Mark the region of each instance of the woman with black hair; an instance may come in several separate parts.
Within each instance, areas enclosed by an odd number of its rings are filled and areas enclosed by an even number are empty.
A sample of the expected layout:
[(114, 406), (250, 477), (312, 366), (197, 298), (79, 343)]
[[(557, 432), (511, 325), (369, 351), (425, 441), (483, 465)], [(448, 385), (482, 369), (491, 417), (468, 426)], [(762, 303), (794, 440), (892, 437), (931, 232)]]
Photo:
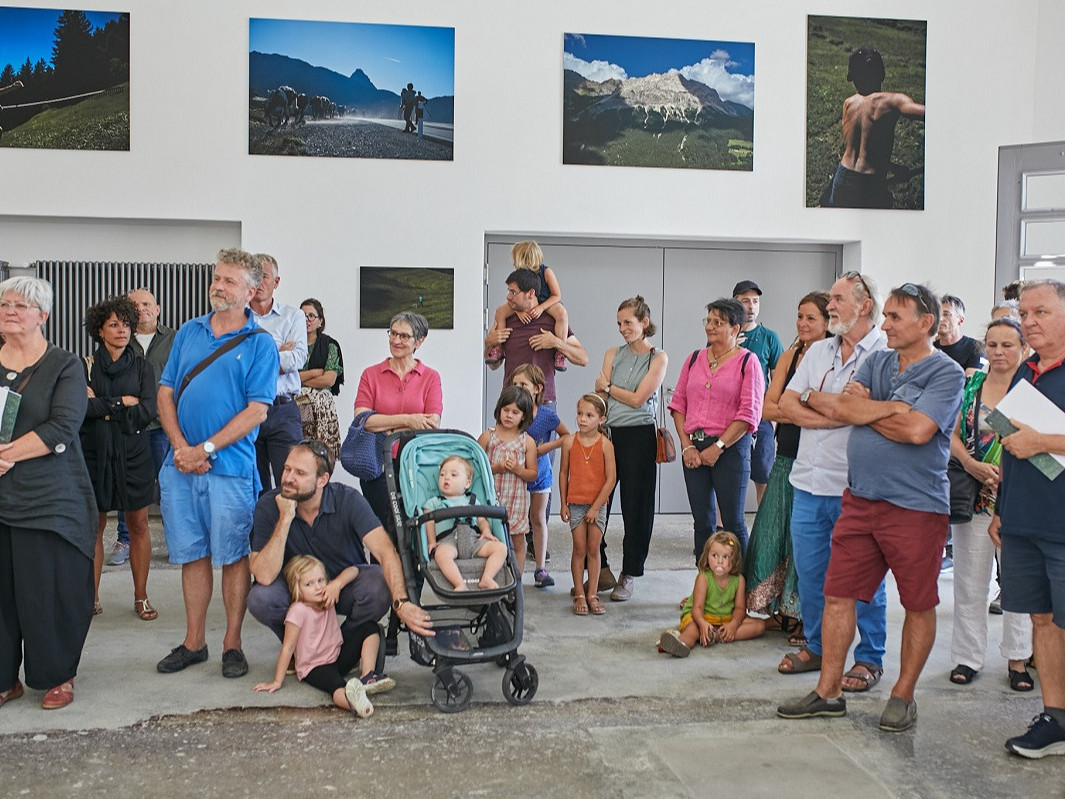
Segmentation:
[(337, 460), (342, 442), (334, 397), (338, 395), (344, 382), (344, 372), (342, 352), (336, 340), (324, 333), (325, 323), (324, 308), (318, 299), (308, 298), (301, 303), (301, 309), (305, 315), (308, 351), (307, 361), (299, 372), (301, 388), (296, 400), (300, 407), (304, 438), (323, 442), (334, 456)]
[(91, 359), (86, 359), (88, 383), (88, 404), (81, 432), (81, 443), (99, 511), (94, 564), (95, 595), (94, 614), (102, 612), (98, 594), (104, 557), (103, 536), (109, 510), (123, 510), (130, 535), (129, 561), (134, 581), (134, 609), (141, 620), (152, 621), (159, 615), (148, 600), (146, 586), (151, 557), (151, 542), (148, 526), (148, 506), (153, 502), (156, 477), (147, 428), (157, 415), (155, 374), (153, 367), (130, 346), (131, 335), (139, 320), (139, 309), (127, 296), (107, 298), (87, 309), (85, 325), (97, 347)]

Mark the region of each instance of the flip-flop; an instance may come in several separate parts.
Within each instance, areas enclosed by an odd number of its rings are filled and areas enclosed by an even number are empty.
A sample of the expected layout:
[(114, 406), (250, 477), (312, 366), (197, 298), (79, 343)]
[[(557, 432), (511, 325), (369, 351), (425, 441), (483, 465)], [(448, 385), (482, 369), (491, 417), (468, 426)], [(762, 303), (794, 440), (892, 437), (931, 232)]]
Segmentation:
[[(856, 661), (851, 670), (844, 674), (844, 678), (849, 678), (859, 680), (863, 683), (863, 687), (858, 688), (850, 687), (844, 684), (842, 690), (850, 692), (865, 692), (876, 686), (879, 682), (883, 673), (883, 668), (868, 662)], [(857, 670), (860, 666), (865, 672)]]
[[(791, 668), (783, 668), (783, 661), (778, 667), (778, 672), (784, 674), (805, 673), (813, 671), (818, 671), (821, 669), (822, 659), (821, 655), (816, 654), (803, 645), (796, 653), (786, 653), (783, 659), (791, 664)], [(798, 656), (801, 652), (806, 652), (808, 656), (808, 660), (804, 660)]]
[(589, 606), (586, 597), (582, 594), (574, 597), (573, 604), (573, 611), (574, 615), (583, 616), (587, 616), (589, 613)]

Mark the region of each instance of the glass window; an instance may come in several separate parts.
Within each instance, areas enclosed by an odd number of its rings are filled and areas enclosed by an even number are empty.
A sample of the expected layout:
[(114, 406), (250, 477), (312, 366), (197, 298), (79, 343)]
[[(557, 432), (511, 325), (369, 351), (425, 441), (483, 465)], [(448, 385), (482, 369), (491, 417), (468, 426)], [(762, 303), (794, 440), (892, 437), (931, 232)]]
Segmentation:
[(1023, 210), (1046, 210), (1065, 209), (1065, 173), (1057, 173), (1055, 174), (1026, 174), (1024, 191)]
[(1023, 240), (1022, 256), (1036, 257), (1065, 255), (1065, 219), (1053, 220), (1029, 220), (1022, 222)]

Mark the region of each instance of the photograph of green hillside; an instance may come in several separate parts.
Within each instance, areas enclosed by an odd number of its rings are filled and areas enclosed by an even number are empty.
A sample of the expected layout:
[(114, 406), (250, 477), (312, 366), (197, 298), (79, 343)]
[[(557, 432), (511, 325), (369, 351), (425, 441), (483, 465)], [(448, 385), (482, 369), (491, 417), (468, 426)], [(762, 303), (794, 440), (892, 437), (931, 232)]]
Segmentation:
[(754, 119), (754, 43), (598, 35), (568, 33), (564, 35), (563, 70), (563, 163), (569, 164), (752, 171)]
[(413, 311), (427, 318), (430, 329), (454, 329), (454, 269), (419, 267), (380, 267), (362, 266), (360, 270), (360, 312), (359, 327), (365, 329), (388, 329), (393, 316), (402, 311)]
[(924, 210), (924, 134), (927, 25), (925, 21), (844, 17), (808, 16), (808, 42), (806, 182), (805, 206)]
[(454, 160), (454, 28), (251, 18), (249, 22), (249, 153), (255, 155), (280, 155), (437, 160)]
[(9, 7), (0, 7), (0, 147), (25, 148), (128, 151), (130, 147), (129, 57), (130, 47), (130, 13)]

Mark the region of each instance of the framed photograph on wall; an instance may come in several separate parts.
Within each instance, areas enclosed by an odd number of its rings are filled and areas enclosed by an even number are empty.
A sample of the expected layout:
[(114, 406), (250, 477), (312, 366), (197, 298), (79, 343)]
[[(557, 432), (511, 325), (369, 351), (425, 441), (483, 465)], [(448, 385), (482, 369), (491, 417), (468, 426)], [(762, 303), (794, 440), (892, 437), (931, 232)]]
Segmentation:
[(566, 33), (564, 37), (563, 66), (563, 163), (570, 164), (753, 171), (755, 48), (754, 43)]
[(128, 151), (130, 147), (130, 13), (117, 11), (90, 11), (0, 6), (0, 147), (21, 148)]
[(249, 154), (437, 160), (453, 160), (454, 134), (454, 28), (252, 18), (249, 22)]
[(359, 284), (360, 309), (359, 326), (364, 329), (388, 329), (392, 316), (403, 311), (412, 311), (425, 317), (431, 329), (454, 329), (454, 269), (427, 267), (389, 267), (361, 266)]
[(846, 17), (808, 16), (806, 206), (918, 210), (924, 210), (925, 110), (927, 25), (926, 21)]

